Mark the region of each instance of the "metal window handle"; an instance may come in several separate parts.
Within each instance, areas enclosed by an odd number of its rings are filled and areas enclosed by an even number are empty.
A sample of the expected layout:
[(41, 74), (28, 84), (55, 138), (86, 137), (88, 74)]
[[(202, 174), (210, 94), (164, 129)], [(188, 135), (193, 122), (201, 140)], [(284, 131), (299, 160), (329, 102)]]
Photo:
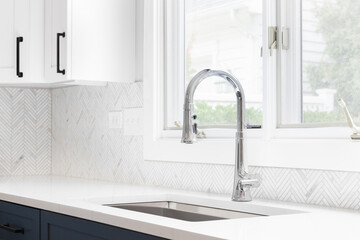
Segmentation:
[(20, 43), (24, 42), (23, 41), (23, 37), (17, 37), (16, 40), (16, 75), (20, 78), (24, 77), (23, 76), (23, 72), (20, 71)]
[(276, 49), (277, 49), (277, 41), (276, 40), (271, 44), (270, 49), (270, 56), (274, 55), (273, 54), (273, 50)]
[(270, 51), (270, 56), (274, 55), (273, 54), (273, 50), (278, 48), (278, 39), (277, 37), (278, 31), (277, 27), (269, 27), (268, 30), (268, 47)]
[(24, 234), (24, 228), (20, 228), (10, 227), (10, 224), (2, 224), (1, 226), (0, 224), (0, 229), (1, 229), (14, 233), (19, 233)]
[(65, 38), (65, 32), (61, 33), (57, 33), (57, 73), (59, 73), (65, 75), (66, 72), (65, 69), (60, 70), (60, 37)]
[(349, 127), (353, 130), (353, 134), (351, 136), (352, 139), (355, 140), (360, 140), (360, 128), (355, 124), (351, 115), (344, 100), (340, 98), (339, 100), (338, 98), (338, 104), (343, 108), (345, 115), (346, 116)]

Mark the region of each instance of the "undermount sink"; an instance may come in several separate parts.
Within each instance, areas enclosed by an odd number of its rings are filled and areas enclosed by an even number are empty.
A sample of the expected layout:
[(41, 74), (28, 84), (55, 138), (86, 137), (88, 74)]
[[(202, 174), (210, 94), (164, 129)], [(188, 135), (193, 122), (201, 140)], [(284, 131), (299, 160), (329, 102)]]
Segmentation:
[(207, 221), (228, 219), (243, 218), (257, 217), (262, 216), (268, 216), (264, 215), (251, 213), (208, 207), (189, 204), (175, 202), (169, 201), (160, 201), (158, 202), (129, 203), (127, 204), (111, 204), (106, 206), (139, 212), (161, 216), (181, 220), (194, 222)]
[(115, 209), (124, 210), (160, 216), (166, 218), (192, 222), (199, 222), (232, 219), (260, 217), (269, 217), (279, 215), (284, 215), (304, 213), (300, 211), (291, 209), (274, 207), (251, 203), (244, 203), (221, 199), (217, 199), (185, 195), (169, 194), (149, 195), (146, 194), (142, 195), (112, 197), (110, 201), (109, 198), (105, 198), (89, 199), (90, 202)]

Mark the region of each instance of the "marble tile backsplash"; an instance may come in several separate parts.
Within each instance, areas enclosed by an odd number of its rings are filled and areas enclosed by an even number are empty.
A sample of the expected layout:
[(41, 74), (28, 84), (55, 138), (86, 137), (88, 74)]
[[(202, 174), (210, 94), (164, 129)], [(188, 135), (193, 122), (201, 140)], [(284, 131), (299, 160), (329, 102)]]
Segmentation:
[(51, 94), (49, 90), (39, 89), (27, 89), (5, 88), (0, 88), (0, 176), (21, 175), (42, 175), (51, 173)]
[[(105, 87), (76, 87), (52, 90), (52, 112), (53, 116), (52, 129), (52, 174), (121, 182), (122, 183), (141, 184), (159, 186), (196, 191), (232, 194), (233, 167), (224, 165), (197, 164), (143, 161), (143, 136), (125, 136), (122, 129), (108, 129), (108, 111), (123, 111), (130, 108), (143, 108), (143, 86), (141, 82), (129, 84), (110, 84)], [(254, 190), (254, 197), (256, 198), (294, 202), (355, 209), (360, 210), (360, 173), (298, 169), (251, 167), (252, 172), (260, 173), (262, 177), (262, 184), (260, 188)]]

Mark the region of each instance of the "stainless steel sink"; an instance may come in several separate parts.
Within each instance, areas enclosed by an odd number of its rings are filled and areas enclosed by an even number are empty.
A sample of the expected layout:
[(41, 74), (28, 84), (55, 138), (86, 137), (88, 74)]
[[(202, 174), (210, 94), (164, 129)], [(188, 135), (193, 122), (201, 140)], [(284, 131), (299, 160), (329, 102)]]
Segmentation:
[(150, 214), (181, 220), (194, 222), (207, 221), (228, 219), (243, 218), (266, 216), (266, 215), (257, 214), (237, 211), (228, 210), (224, 209), (201, 206), (169, 201), (159, 201), (157, 202), (129, 203), (123, 204), (113, 204), (105, 205), (111, 207), (134, 211)]

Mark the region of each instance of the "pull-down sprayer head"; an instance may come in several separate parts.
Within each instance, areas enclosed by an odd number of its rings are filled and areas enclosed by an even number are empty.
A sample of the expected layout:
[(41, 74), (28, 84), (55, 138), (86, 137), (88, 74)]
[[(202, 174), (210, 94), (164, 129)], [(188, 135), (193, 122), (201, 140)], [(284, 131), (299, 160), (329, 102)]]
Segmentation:
[(184, 117), (183, 124), (182, 143), (191, 144), (196, 142), (197, 124), (193, 121), (196, 120), (196, 115), (194, 115), (194, 108), (193, 99), (195, 91), (200, 83), (207, 78), (216, 76), (224, 79), (230, 83), (234, 87), (236, 95), (237, 103), (237, 131), (242, 132), (243, 128), (244, 128), (243, 124), (245, 123), (245, 97), (244, 92), (240, 83), (236, 78), (229, 74), (225, 72), (216, 70), (205, 69), (194, 76), (190, 82), (187, 88), (185, 96), (184, 107)]

